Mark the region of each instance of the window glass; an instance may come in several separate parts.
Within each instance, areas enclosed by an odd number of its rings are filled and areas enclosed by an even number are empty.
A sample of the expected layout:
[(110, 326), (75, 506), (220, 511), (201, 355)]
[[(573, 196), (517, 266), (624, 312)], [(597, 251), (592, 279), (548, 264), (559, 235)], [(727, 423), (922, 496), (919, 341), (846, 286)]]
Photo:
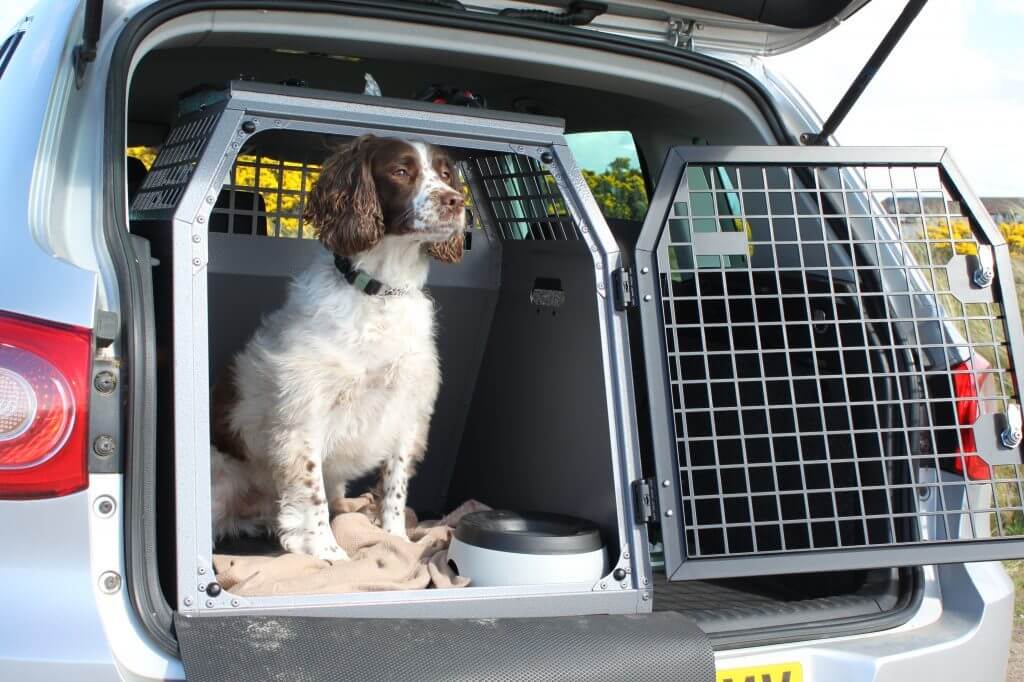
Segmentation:
[(648, 206), (648, 197), (636, 147), (631, 133), (627, 131), (602, 131), (596, 132), (575, 133), (566, 135), (567, 142), (605, 218), (625, 219), (640, 222), (644, 219)]

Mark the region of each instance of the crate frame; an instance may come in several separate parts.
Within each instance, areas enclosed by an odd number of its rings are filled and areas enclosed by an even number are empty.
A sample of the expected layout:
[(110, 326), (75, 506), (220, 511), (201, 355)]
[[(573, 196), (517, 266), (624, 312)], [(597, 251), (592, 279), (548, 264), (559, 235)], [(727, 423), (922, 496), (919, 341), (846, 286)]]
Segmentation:
[[(500, 617), (647, 612), (651, 610), (647, 536), (630, 503), (630, 482), (640, 475), (628, 357), (628, 338), (623, 317), (615, 314), (608, 273), (622, 264), (618, 249), (564, 139), (561, 120), (463, 109), (440, 105), (245, 82), (232, 82), (221, 99), (181, 117), (176, 128), (189, 127), (197, 118), (214, 122), (201, 125), (206, 136), (172, 160), (187, 169), (174, 174), (170, 182), (145, 181), (132, 205), (132, 219), (170, 221), (173, 287), (175, 448), (177, 539), (177, 611), (188, 616), (218, 615), (227, 612), (366, 617)], [(206, 226), (220, 190), (246, 140), (267, 129), (309, 132), (350, 137), (366, 133), (409, 136), (439, 145), (529, 156), (551, 173), (592, 259), (604, 367), (620, 555), (609, 557), (609, 574), (592, 584), (476, 588), (268, 597), (241, 597), (222, 590), (212, 595), (206, 588), (214, 578), (210, 516), (209, 340), (207, 286), (210, 236)], [(488, 218), (480, 216), (489, 235), (497, 229)], [(628, 575), (620, 581), (611, 575), (621, 569)], [(158, 156), (153, 168), (168, 166)]]
[[(993, 296), (994, 302), (1002, 304), (1013, 397), (1021, 395), (1014, 368), (1024, 367), (1024, 333), (1015, 293), (1008, 245), (944, 148), (880, 148), (721, 146), (686, 146), (674, 148), (667, 157), (636, 250), (638, 296), (641, 308), (642, 332), (651, 409), (652, 432), (657, 478), (657, 498), (665, 546), (666, 572), (671, 580), (698, 579), (834, 570), (839, 564), (845, 568), (874, 568), (1006, 559), (1024, 555), (1024, 537), (960, 539), (946, 519), (943, 528), (921, 517), (971, 517), (966, 504), (969, 483), (959, 484), (960, 495), (946, 493), (918, 502), (911, 515), (920, 520), (915, 541), (877, 545), (756, 553), (694, 557), (687, 545), (681, 472), (686, 466), (676, 448), (682, 435), (676, 433), (669, 351), (665, 339), (666, 324), (663, 302), (677, 300), (671, 296), (663, 299), (661, 279), (673, 271), (667, 264), (670, 226), (674, 203), (691, 198), (686, 173), (689, 166), (742, 167), (836, 167), (846, 174), (851, 166), (876, 167), (932, 167), (938, 170), (943, 185), (961, 201), (975, 237), (991, 248), (995, 279), (990, 290), (1001, 290), (1002, 298)], [(983, 429), (975, 422), (978, 451), (1017, 466), (1016, 482), (1021, 483), (1021, 447), (1005, 448), (990, 430), (994, 424), (988, 421)], [(742, 233), (704, 235), (711, 249), (721, 249), (722, 255), (747, 246)], [(925, 488), (949, 486), (936, 469), (933, 481), (926, 475), (913, 482)], [(839, 210), (836, 217), (849, 221), (849, 213)], [(1005, 423), (1006, 415), (996, 415), (995, 424)], [(946, 341), (944, 352), (958, 344)], [(754, 497), (748, 480), (747, 497)], [(692, 265), (695, 278), (701, 265)], [(717, 207), (714, 213), (716, 224), (720, 218)], [(740, 219), (746, 221), (746, 213), (740, 210)]]

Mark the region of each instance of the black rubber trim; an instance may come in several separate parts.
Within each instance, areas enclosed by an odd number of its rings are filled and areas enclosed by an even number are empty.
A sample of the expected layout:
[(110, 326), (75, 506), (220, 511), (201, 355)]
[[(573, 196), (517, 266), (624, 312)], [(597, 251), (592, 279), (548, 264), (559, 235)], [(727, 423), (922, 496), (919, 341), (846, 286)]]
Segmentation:
[(546, 682), (578, 680), (616, 682), (631, 680), (686, 682), (713, 682), (715, 676), (714, 654), (707, 636), (689, 619), (673, 611), (641, 615), (595, 616), (509, 619), (348, 619), (305, 617), (255, 617), (238, 614), (212, 617), (175, 617), (187, 680), (194, 682), (274, 680), (330, 681), (457, 680)]
[(775, 625), (748, 629), (732, 632), (719, 632), (708, 634), (716, 651), (757, 646), (809, 641), (820, 639), (850, 636), (882, 631), (898, 627), (907, 622), (918, 611), (924, 596), (923, 572), (922, 567), (900, 568), (898, 580), (901, 590), (899, 601), (890, 609), (883, 613), (845, 617), (834, 620), (822, 620), (780, 627)]
[[(132, 434), (132, 456), (125, 456), (125, 497), (126, 584), (129, 596), (147, 629), (162, 650), (177, 655), (177, 642), (172, 632), (173, 612), (163, 595), (157, 570), (155, 493), (153, 489), (156, 465), (156, 401), (155, 380), (142, 380), (125, 383), (131, 387), (129, 403), (139, 411)], [(141, 286), (137, 309), (141, 332), (134, 355), (137, 377), (155, 377), (155, 330), (149, 241), (133, 235), (130, 239), (135, 267)]]
[(558, 514), (488, 510), (470, 513), (461, 519), (454, 532), (454, 537), (469, 545), (486, 549), (513, 553), (551, 555), (578, 554), (593, 552), (602, 548), (600, 533), (596, 525), (588, 521)]
[[(662, 61), (715, 77), (742, 90), (756, 106), (779, 144), (795, 144), (795, 138), (788, 133), (763, 86), (740, 69), (712, 58), (666, 46), (584, 30), (481, 14), (411, 2), (378, 2), (374, 0), (163, 0), (142, 8), (124, 26), (113, 49), (106, 87), (104, 161), (104, 234), (115, 272), (121, 302), (122, 328), (122, 378), (126, 392), (125, 419), (126, 505), (134, 498), (137, 504), (125, 510), (128, 518), (141, 512), (139, 502), (154, 495), (152, 479), (145, 480), (145, 470), (130, 463), (147, 448), (147, 432), (155, 427), (146, 413), (143, 386), (154, 381), (154, 374), (145, 374), (144, 324), (137, 311), (142, 304), (142, 273), (134, 261), (124, 209), (126, 205), (125, 187), (126, 91), (131, 60), (141, 41), (161, 24), (186, 13), (208, 9), (288, 9), (392, 19), (560, 42), (564, 44), (605, 50), (619, 54)], [(147, 555), (139, 524), (128, 523), (125, 531), (129, 570), (127, 586), (143, 627), (162, 650), (175, 655), (178, 649), (169, 616), (171, 610), (159, 589), (154, 587), (158, 570), (154, 554)], [(141, 367), (136, 382), (135, 367)]]

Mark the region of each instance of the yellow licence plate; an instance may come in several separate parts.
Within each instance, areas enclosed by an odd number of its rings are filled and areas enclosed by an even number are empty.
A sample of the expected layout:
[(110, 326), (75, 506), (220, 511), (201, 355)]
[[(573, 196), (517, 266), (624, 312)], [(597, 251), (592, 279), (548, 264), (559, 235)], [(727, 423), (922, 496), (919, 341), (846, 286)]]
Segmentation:
[(768, 665), (744, 668), (734, 668), (716, 671), (716, 682), (804, 682), (801, 664), (796, 662), (773, 665)]

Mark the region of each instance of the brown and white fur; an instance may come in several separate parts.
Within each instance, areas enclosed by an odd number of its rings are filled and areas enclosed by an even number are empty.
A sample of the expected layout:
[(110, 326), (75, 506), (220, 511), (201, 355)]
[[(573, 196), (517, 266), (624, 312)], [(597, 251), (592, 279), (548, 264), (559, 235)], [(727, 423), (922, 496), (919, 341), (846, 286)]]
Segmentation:
[[(392, 534), (405, 537), (404, 512), (409, 479), (425, 451), (427, 435), (441, 378), (435, 339), (433, 302), (423, 291), (431, 256), (450, 263), (461, 259), (465, 217), (464, 202), (455, 168), (443, 150), (424, 143), (363, 136), (329, 157), (307, 202), (304, 218), (318, 230), (325, 254), (292, 281), (285, 305), (267, 317), (214, 389), (212, 469), (213, 520), (215, 537), (272, 529), (286, 550), (329, 560), (346, 560), (329, 527), (329, 504), (344, 498), (348, 482), (379, 469), (383, 497), (380, 507), (380, 525)], [(334, 254), (350, 257), (353, 265), (401, 294), (369, 295), (349, 284), (334, 266)]]

